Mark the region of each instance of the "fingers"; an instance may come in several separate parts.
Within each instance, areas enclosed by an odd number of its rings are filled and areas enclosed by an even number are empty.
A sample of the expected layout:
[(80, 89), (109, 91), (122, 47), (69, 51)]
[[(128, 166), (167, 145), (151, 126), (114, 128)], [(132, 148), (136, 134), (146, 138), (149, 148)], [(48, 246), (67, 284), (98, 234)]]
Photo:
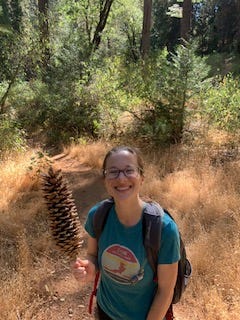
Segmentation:
[(85, 280), (88, 274), (88, 270), (89, 260), (83, 260), (79, 258), (77, 258), (77, 260), (73, 263), (72, 267), (72, 271), (74, 276), (77, 280)]
[(79, 258), (77, 258), (73, 265), (74, 268), (83, 267), (87, 267), (89, 264), (89, 260), (83, 260)]

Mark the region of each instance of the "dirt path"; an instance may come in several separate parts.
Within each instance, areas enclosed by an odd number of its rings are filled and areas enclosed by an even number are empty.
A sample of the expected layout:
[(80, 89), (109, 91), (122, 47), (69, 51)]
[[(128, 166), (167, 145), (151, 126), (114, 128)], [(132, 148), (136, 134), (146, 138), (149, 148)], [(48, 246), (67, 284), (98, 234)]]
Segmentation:
[[(68, 263), (63, 261), (51, 271), (49, 276), (45, 283), (41, 284), (44, 287), (48, 294), (48, 300), (43, 303), (38, 313), (33, 320), (67, 320), (71, 319), (76, 320), (90, 320), (94, 319), (88, 312), (88, 303), (91, 290), (91, 286), (82, 286), (78, 284), (71, 274)], [(74, 160), (69, 157), (62, 154), (53, 158), (54, 162), (58, 167), (62, 169), (63, 173), (67, 180), (72, 191), (78, 211), (80, 215), (80, 219), (83, 226), (88, 211), (93, 204), (107, 196), (101, 180), (98, 174), (89, 168), (81, 165), (78, 161)], [(199, 318), (187, 317), (181, 306), (175, 306), (175, 314), (176, 320), (188, 320), (197, 319)], [(83, 241), (82, 252), (83, 256), (85, 255), (86, 245), (86, 235), (82, 226), (82, 237)]]

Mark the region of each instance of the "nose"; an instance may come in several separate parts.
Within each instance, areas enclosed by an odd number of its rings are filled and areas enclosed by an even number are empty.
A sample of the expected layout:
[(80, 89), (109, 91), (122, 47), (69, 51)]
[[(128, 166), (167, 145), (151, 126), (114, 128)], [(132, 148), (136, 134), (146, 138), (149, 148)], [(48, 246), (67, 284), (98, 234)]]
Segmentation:
[(124, 170), (120, 170), (117, 178), (119, 179), (124, 178), (125, 180), (126, 176), (124, 172)]

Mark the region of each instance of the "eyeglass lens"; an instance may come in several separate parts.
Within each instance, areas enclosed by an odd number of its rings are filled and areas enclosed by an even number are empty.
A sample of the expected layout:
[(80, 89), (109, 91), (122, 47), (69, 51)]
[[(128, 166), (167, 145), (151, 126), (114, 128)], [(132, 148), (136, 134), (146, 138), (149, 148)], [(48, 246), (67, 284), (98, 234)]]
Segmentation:
[(127, 177), (136, 177), (137, 173), (138, 173), (138, 169), (136, 168), (127, 168), (123, 170), (118, 169), (114, 169), (106, 170), (105, 173), (106, 177), (112, 179), (118, 178), (121, 172)]

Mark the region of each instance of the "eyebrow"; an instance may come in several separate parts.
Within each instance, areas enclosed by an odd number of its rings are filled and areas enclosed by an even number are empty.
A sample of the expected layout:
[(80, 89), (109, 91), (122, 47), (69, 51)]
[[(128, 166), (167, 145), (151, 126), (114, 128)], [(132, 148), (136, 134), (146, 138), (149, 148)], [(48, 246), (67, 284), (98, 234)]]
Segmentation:
[(112, 169), (123, 170), (129, 168), (137, 167), (138, 166), (130, 165), (125, 165), (127, 166), (123, 169), (120, 169), (120, 168), (113, 166), (105, 169), (107, 170)]

